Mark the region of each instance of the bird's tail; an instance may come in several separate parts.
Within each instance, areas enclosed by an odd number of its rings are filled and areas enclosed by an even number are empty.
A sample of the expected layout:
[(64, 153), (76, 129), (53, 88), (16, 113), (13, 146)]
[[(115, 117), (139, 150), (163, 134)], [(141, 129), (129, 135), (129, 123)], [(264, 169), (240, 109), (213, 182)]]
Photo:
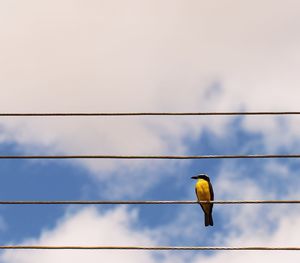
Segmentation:
[(205, 212), (205, 226), (209, 226), (209, 225), (213, 226), (213, 222), (212, 213), (206, 214)]

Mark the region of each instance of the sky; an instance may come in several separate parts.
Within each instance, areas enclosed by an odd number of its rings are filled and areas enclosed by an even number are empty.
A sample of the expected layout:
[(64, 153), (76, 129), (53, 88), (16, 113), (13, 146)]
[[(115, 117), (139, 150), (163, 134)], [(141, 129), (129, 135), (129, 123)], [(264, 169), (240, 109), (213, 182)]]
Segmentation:
[[(37, 1), (5, 0), (0, 2), (0, 112), (136, 112), (267, 111), (299, 111), (300, 25), (300, 2), (295, 0), (212, 1), (154, 0), (51, 0)], [(202, 209), (197, 205), (128, 205), (0, 206), (0, 245), (72, 245), (93, 246), (97, 245), (180, 246), (299, 246), (300, 226), (297, 205), (214, 205), (214, 227), (204, 228)], [(1, 160), (0, 200), (195, 200), (193, 175), (204, 172), (210, 176), (217, 200), (281, 199), (299, 199), (299, 161), (295, 159), (219, 160)], [(34, 118), (0, 117), (0, 154), (120, 154), (145, 155), (258, 154), (278, 154), (299, 153), (300, 142), (300, 117), (296, 116), (168, 116), (134, 117), (82, 117)], [(275, 262), (295, 262), (298, 252), (254, 251), (213, 252), (193, 251), (160, 252), (142, 251), (15, 251), (1, 250), (0, 263), (26, 263), (63, 261), (114, 262), (178, 263), (187, 262), (248, 262), (268, 260)]]

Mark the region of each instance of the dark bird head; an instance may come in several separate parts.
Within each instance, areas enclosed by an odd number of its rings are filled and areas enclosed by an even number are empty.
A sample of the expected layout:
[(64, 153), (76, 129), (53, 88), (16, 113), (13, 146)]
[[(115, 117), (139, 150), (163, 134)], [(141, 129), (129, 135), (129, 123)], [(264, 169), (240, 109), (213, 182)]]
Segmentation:
[(207, 174), (199, 174), (195, 176), (190, 177), (192, 178), (190, 179), (203, 179), (207, 181), (211, 181), (210, 180)]

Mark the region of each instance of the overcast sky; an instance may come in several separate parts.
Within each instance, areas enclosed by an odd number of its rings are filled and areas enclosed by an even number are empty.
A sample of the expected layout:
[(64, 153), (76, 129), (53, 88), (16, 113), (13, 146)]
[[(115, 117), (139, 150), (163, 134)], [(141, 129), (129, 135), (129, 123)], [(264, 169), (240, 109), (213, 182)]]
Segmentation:
[[(150, 0), (43, 0), (5, 0), (0, 2), (0, 112), (63, 112), (172, 111), (299, 111), (300, 27), (300, 2), (295, 0), (276, 1), (270, 0), (239, 1), (235, 0), (214, 1)], [(195, 205), (151, 206), (0, 206), (0, 244), (53, 245), (166, 245), (189, 246), (299, 246), (300, 226), (298, 205), (215, 205), (214, 211), (215, 227), (204, 228), (201, 208)], [(299, 199), (299, 161), (290, 159), (274, 160), (197, 160), (192, 161), (152, 160), (45, 160), (41, 161), (1, 160), (0, 200), (94, 200), (98, 199), (173, 200), (194, 200), (194, 183), (189, 177), (200, 172), (208, 173), (214, 186), (216, 199)], [(229, 154), (300, 153), (300, 117), (272, 117), (268, 116), (226, 117), (157, 117), (0, 118), (0, 153), (4, 155), (17, 154)], [(72, 261), (105, 262), (192, 262), (248, 262), (268, 260), (275, 262), (295, 262), (296, 252), (172, 252), (113, 251), (1, 251), (0, 261), (4, 263), (23, 263)]]

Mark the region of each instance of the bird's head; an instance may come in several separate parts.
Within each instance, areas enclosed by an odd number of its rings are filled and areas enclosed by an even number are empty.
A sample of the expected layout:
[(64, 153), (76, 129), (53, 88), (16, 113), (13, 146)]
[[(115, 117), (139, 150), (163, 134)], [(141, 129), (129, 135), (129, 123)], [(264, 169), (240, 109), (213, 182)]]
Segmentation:
[(211, 181), (210, 180), (207, 174), (199, 174), (195, 176), (190, 177), (192, 178), (190, 179), (203, 179), (207, 181)]

